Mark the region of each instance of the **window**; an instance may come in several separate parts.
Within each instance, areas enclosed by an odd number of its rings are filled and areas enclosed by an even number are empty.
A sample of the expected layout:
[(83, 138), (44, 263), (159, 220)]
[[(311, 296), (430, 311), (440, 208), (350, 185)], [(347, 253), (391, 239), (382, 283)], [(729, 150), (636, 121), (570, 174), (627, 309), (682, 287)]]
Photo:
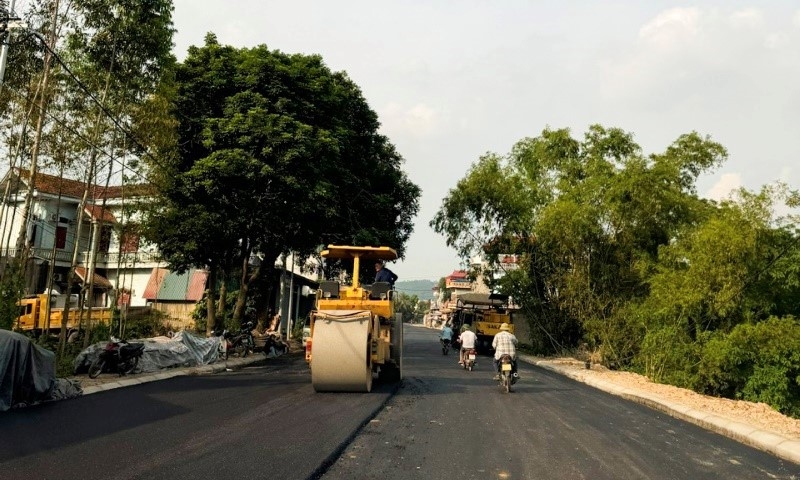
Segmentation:
[(98, 247), (98, 251), (102, 253), (108, 253), (110, 245), (111, 235), (112, 230), (111, 226), (105, 225), (101, 229)]
[(38, 229), (38, 225), (37, 224), (33, 224), (31, 232), (30, 241), (29, 245), (30, 244), (31, 246), (35, 246)]
[(122, 233), (122, 237), (119, 242), (119, 251), (122, 253), (135, 253), (139, 251), (139, 232), (135, 225), (128, 225)]
[(62, 249), (66, 248), (67, 228), (66, 226), (57, 226), (56, 231), (56, 238), (55, 240), (57, 249)]

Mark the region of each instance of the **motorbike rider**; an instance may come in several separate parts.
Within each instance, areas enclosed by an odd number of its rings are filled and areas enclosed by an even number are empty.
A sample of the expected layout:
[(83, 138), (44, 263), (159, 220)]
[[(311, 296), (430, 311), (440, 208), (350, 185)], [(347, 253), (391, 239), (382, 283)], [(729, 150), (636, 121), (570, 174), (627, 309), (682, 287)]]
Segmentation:
[(464, 364), (465, 358), (465, 353), (467, 350), (474, 349), (477, 338), (476, 334), (470, 330), (469, 326), (465, 325), (462, 328), (462, 332), (459, 337), (459, 341), (461, 346), (460, 351), (459, 364)]
[(493, 338), (492, 346), (495, 351), (493, 361), (496, 373), (495, 380), (499, 380), (500, 364), (500, 358), (507, 353), (512, 359), (512, 375), (517, 376), (516, 346), (518, 342), (517, 338), (510, 332), (510, 327), (507, 322), (500, 325), (500, 330)]
[(454, 332), (449, 324), (445, 324), (442, 329), (440, 335), (440, 341), (443, 345), (445, 344), (449, 345), (452, 341), (452, 339)]

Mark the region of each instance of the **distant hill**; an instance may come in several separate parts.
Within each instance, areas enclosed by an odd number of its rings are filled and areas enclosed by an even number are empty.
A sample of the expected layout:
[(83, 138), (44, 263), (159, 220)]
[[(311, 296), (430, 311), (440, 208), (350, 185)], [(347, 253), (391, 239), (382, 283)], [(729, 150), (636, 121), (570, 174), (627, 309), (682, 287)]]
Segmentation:
[(421, 300), (431, 300), (433, 296), (431, 289), (438, 283), (430, 280), (414, 280), (402, 281), (398, 280), (395, 284), (395, 289), (408, 295), (416, 295)]

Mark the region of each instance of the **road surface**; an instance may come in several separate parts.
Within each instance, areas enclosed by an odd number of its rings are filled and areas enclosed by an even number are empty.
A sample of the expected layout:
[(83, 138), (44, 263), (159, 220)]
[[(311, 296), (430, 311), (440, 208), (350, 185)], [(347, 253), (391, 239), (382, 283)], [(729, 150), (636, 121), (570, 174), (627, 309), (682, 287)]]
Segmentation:
[(316, 394), (311, 387), (309, 371), (299, 355), (272, 360), (267, 365), (214, 375), (176, 378), (108, 391), (75, 399), (0, 414), (0, 479), (58, 478), (153, 479), (243, 478), (296, 479), (408, 479), (413, 478), (506, 479), (713, 479), (800, 478), (800, 467), (660, 413), (541, 369), (520, 363), (521, 380), (511, 394), (504, 394), (490, 377), (490, 359), (482, 357), (473, 373), (458, 368), (456, 355), (442, 356), (433, 330), (406, 326), (406, 379), (395, 395), (392, 385), (378, 385), (371, 394)]

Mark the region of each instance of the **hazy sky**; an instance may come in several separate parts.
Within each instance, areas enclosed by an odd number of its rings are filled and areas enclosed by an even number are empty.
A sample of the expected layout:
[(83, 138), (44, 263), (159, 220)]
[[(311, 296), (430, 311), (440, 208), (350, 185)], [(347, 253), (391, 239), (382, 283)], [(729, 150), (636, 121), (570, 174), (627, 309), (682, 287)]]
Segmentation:
[(698, 183), (701, 194), (719, 199), (738, 186), (754, 189), (778, 179), (800, 188), (800, 3), (794, 0), (749, 2), (726, 0), (676, 3), (664, 1), (467, 1), (357, 1), (175, 0), (176, 54), (182, 60), (189, 45), (201, 45), (206, 32), (213, 31), (222, 43), (241, 47), (262, 44), (288, 53), (320, 53), (331, 70), (344, 70), (357, 83), (382, 122), (382, 130), (404, 155), (406, 172), (422, 189), (421, 207), (405, 260), (391, 267), (404, 280), (441, 278), (459, 267), (460, 261), (428, 224), (448, 192), (483, 152), (505, 153), (522, 137), (538, 135), (544, 127), (569, 128), (579, 138), (592, 123), (631, 131), (646, 153), (660, 152), (681, 134), (694, 130), (709, 135), (729, 149), (729, 162)]

